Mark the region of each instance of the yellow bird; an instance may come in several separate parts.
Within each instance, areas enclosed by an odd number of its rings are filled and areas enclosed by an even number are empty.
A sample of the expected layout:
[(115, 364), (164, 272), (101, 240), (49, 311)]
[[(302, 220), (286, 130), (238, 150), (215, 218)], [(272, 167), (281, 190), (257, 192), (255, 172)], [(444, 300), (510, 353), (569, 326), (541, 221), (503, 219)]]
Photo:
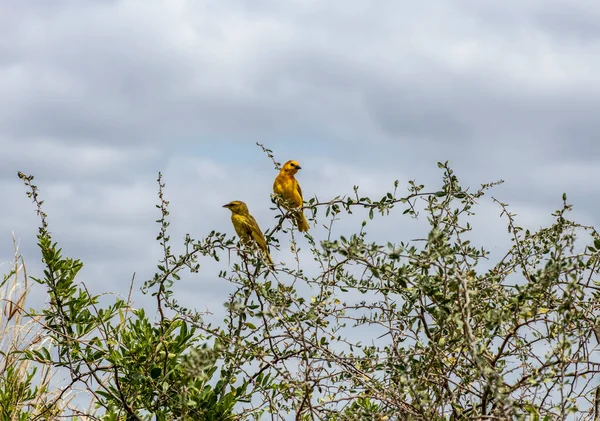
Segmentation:
[(300, 208), (297, 213), (295, 218), (299, 231), (302, 232), (308, 231), (309, 227), (309, 224), (302, 211), (303, 202), (302, 191), (300, 185), (294, 176), (301, 168), (298, 162), (291, 159), (284, 164), (274, 181), (273, 188), (274, 194), (283, 196), (283, 204), (286, 209), (290, 210), (293, 208)]
[(224, 208), (228, 208), (232, 213), (231, 218), (232, 223), (237, 234), (244, 243), (255, 242), (258, 246), (265, 254), (270, 265), (273, 266), (273, 264), (265, 238), (258, 224), (252, 215), (250, 215), (247, 205), (241, 201), (233, 201), (223, 206)]

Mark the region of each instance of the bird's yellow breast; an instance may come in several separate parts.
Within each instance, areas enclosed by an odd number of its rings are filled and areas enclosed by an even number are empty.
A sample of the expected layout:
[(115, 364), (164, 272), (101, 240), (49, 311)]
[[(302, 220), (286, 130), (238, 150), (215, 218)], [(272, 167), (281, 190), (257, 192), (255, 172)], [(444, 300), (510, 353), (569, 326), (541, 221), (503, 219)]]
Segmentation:
[(250, 238), (247, 231), (246, 226), (248, 222), (248, 218), (246, 216), (237, 214), (232, 214), (231, 220), (235, 230), (237, 234), (241, 239), (246, 240)]
[(297, 188), (297, 181), (292, 177), (288, 177), (281, 175), (276, 178), (274, 184), (273, 189), (275, 193), (283, 196), (284, 200), (291, 202), (294, 207), (298, 207), (302, 206), (302, 198)]

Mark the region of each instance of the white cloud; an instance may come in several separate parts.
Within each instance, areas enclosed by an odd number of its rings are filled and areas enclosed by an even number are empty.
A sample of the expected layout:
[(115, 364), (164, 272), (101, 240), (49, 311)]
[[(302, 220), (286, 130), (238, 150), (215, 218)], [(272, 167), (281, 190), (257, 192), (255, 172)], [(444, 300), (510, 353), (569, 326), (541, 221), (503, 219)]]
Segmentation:
[(74, 183), (84, 180), (94, 180), (104, 182), (109, 182), (119, 178), (121, 182), (126, 181), (134, 177), (135, 171), (146, 167), (160, 160), (161, 156), (156, 149), (145, 147), (126, 147), (102, 144), (102, 142), (91, 142), (86, 139), (81, 139), (76, 143), (68, 143), (56, 138), (38, 138), (20, 139), (16, 136), (0, 138), (0, 146), (9, 159), (3, 170), (11, 177), (16, 175), (16, 171), (29, 172), (55, 180), (69, 180)]

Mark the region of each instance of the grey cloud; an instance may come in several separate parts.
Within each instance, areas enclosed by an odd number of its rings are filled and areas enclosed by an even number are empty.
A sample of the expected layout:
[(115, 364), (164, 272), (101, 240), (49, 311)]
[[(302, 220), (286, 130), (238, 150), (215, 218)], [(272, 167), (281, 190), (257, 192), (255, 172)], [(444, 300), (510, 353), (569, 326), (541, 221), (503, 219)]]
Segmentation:
[[(582, 123), (573, 123), (573, 114), (562, 105), (579, 100), (579, 116), (594, 111), (597, 98), (591, 93), (553, 93), (552, 78), (539, 87), (526, 85), (542, 69), (539, 64), (529, 65), (536, 43), (527, 38), (527, 30), (545, 29), (518, 17), (542, 13), (531, 2), (513, 12), (513, 27), (503, 34), (496, 31), (510, 5), (480, 5), (471, 11), (469, 1), (457, 7), (437, 1), (435, 14), (423, 6), (387, 2), (368, 8), (352, 3), (342, 10), (318, 1), (309, 5), (296, 3), (285, 8), (272, 2), (261, 2), (256, 9), (208, 7), (184, 3), (181, 9), (157, 3), (137, 12), (133, 3), (114, 2), (108, 6), (98, 3), (60, 13), (39, 11), (31, 20), (36, 30), (22, 31), (14, 50), (21, 50), (22, 85), (19, 97), (4, 105), (3, 131), (19, 136), (52, 135), (76, 142), (92, 139), (114, 142), (157, 143), (188, 137), (192, 134), (216, 132), (257, 136), (317, 125), (337, 133), (382, 131), (386, 137), (416, 138), (420, 142), (496, 142), (499, 138), (552, 136), (575, 125), (585, 134), (594, 129), (588, 117)], [(557, 61), (577, 47), (566, 42), (558, 46)], [(539, 124), (553, 122), (544, 133)], [(561, 2), (554, 2), (552, 10), (560, 11)], [(581, 54), (593, 46), (584, 43)], [(589, 99), (581, 105), (582, 95)]]

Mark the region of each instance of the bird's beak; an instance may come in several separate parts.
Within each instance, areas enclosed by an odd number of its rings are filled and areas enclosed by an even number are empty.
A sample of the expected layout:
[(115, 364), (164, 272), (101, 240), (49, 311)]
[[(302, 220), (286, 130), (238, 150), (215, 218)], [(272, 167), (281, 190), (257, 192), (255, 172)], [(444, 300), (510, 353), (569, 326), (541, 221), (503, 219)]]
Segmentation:
[(222, 206), (225, 208), (229, 208), (230, 206), (230, 204), (226, 204)]
[(302, 169), (302, 167), (298, 165), (297, 164), (296, 169), (298, 169), (298, 170)]

